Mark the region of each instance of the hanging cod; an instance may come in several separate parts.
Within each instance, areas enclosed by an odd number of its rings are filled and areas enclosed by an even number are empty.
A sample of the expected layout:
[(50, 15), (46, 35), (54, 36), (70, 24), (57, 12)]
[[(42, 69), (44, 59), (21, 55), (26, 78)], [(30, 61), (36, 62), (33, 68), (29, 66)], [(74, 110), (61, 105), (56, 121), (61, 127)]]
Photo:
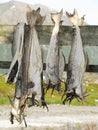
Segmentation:
[(82, 84), (83, 79), (86, 68), (87, 62), (87, 56), (84, 51), (82, 43), (82, 39), (81, 38), (79, 26), (82, 26), (79, 24), (83, 24), (84, 18), (83, 16), (81, 19), (78, 19), (78, 15), (76, 10), (75, 9), (73, 14), (66, 13), (69, 18), (74, 25), (74, 32), (73, 41), (71, 45), (71, 50), (70, 52), (68, 65), (67, 76), (65, 91), (63, 96), (66, 95), (66, 97), (63, 102), (65, 104), (66, 101), (69, 101), (69, 103), (75, 98), (76, 98), (80, 101), (83, 101), (84, 99), (84, 92)]
[(6, 76), (6, 81), (7, 83), (11, 83), (16, 82), (18, 75), (21, 63), (21, 61), (23, 53), (22, 53), (24, 38), (24, 23), (21, 23), (17, 25), (16, 34), (15, 36), (17, 36), (13, 39), (16, 39), (14, 41), (18, 42), (16, 43), (13, 51), (12, 52), (13, 57), (14, 56), (12, 61), (10, 67), (8, 74)]
[[(30, 38), (26, 39), (26, 43), (31, 42), (33, 42), (28, 44), (31, 46), (28, 46), (24, 49), (25, 51), (24, 57), (22, 58), (24, 58), (23, 63), (25, 60), (29, 62), (29, 64), (27, 63), (25, 64), (24, 62), (23, 67), (24, 69), (24, 66), (28, 67), (25, 73), (23, 73), (24, 76), (27, 75), (28, 80), (28, 81), (26, 81), (27, 79), (24, 79), (24, 81), (28, 82), (27, 84), (28, 88), (28, 94), (31, 95), (32, 93), (32, 99), (31, 97), (32, 104), (30, 106), (34, 105), (35, 104), (39, 105), (46, 106), (46, 107), (48, 111), (48, 108), (45, 102), (44, 97), (44, 92), (43, 92), (44, 90), (42, 80), (43, 77), (42, 72), (43, 66), (42, 59), (41, 48), (40, 48), (38, 36), (35, 28), (35, 25), (42, 25), (44, 21), (45, 17), (46, 16), (42, 16), (38, 13), (40, 13), (40, 9), (39, 7), (36, 11), (34, 10), (27, 13), (27, 20), (29, 25), (30, 25), (29, 37)], [(26, 56), (28, 56), (30, 61), (28, 61), (28, 57), (27, 58), (26, 60)], [(27, 51), (27, 47), (28, 47), (28, 53)], [(30, 45), (31, 43), (32, 45)], [(35, 84), (32, 84), (33, 83)]]
[[(25, 35), (24, 52), (22, 64), (23, 73), (22, 74), (23, 78), (22, 87), (26, 86), (25, 87), (25, 89), (23, 89), (23, 95), (27, 95), (27, 92), (29, 96), (31, 94), (36, 95), (36, 98), (39, 102), (41, 99), (41, 78), (42, 66), (43, 66), (42, 62), (42, 58), (41, 51), (40, 47), (37, 33), (35, 28), (36, 20), (40, 12), (40, 8), (39, 8), (35, 11), (36, 10), (32, 10), (32, 11), (27, 13), (27, 18), (29, 26), (30, 25), (28, 30), (26, 31), (29, 32), (25, 34)], [(27, 38), (26, 36), (27, 34)]]
[(13, 125), (14, 121), (13, 123), (14, 116), (15, 117), (17, 121), (21, 123), (21, 118), (24, 119), (25, 124), (26, 124), (24, 116), (22, 115), (23, 113), (21, 115), (20, 106), (20, 101), (22, 93), (21, 90), (20, 78), (19, 79), (20, 75), (20, 70), (22, 62), (23, 52), (24, 36), (24, 23), (19, 23), (16, 27), (15, 29), (13, 42), (12, 49), (12, 53), (13, 59), (10, 66), (9, 71), (6, 77), (6, 82), (10, 84), (14, 82), (17, 84), (17, 82), (20, 84), (16, 85), (14, 99), (13, 98), (13, 102), (9, 96), (8, 95), (12, 108), (12, 109), (10, 113), (10, 120)]
[[(36, 21), (38, 25), (39, 23), (40, 25), (39, 18), (40, 16), (41, 22), (44, 20), (45, 16), (43, 19), (43, 20), (42, 20), (40, 15), (39, 16), (40, 11), (40, 8), (36, 9), (38, 10), (31, 10), (27, 11), (27, 19), (29, 26), (25, 26), (25, 35), (24, 32), (24, 26), (23, 27), (23, 31), (21, 34), (19, 30), (21, 30), (20, 27), (18, 28), (19, 25), (23, 25), (25, 24), (19, 24), (17, 27), (15, 34), (16, 36), (14, 40), (15, 44), (14, 46), (13, 44), (13, 53), (14, 57), (10, 67), (9, 72), (6, 78), (6, 82), (9, 83), (16, 82), (16, 88), (13, 102), (9, 97), (11, 103), (12, 109), (10, 113), (10, 120), (13, 125), (14, 121), (13, 123), (14, 116), (19, 123), (21, 123), (24, 119), (25, 126), (27, 126), (25, 119), (24, 110), (25, 110), (26, 102), (27, 99), (29, 95), (32, 95), (32, 100), (36, 100), (38, 105), (41, 105), (42, 90), (41, 85), (41, 76), (43, 64), (42, 65), (42, 60), (41, 51), (37, 34), (35, 27)], [(20, 35), (17, 34), (19, 33)], [(16, 39), (18, 40), (15, 40)], [(16, 48), (18, 49), (15, 49)]]
[(65, 61), (64, 56), (61, 50), (59, 40), (59, 34), (61, 19), (63, 12), (63, 10), (60, 11), (62, 12), (57, 13), (53, 13), (51, 14), (51, 18), (54, 23), (54, 26), (50, 41), (50, 43), (47, 56), (46, 61), (46, 78), (48, 82), (48, 84), (47, 91), (50, 88), (52, 88), (52, 94), (55, 88), (58, 92), (61, 92), (61, 88), (60, 84), (62, 76), (64, 69)]

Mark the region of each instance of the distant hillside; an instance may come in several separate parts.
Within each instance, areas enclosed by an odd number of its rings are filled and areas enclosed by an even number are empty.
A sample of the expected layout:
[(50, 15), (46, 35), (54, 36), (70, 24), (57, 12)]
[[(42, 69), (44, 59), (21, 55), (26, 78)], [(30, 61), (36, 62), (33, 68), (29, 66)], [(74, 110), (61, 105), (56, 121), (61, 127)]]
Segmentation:
[(3, 4), (0, 4), (0, 24), (5, 24), (12, 25), (16, 24), (20, 22), (26, 22), (26, 13), (25, 12), (26, 4), (21, 2), (11, 1)]
[[(4, 24), (11, 25), (15, 25), (20, 22), (27, 22), (26, 17), (26, 8), (27, 4), (22, 2), (16, 1), (13, 1), (15, 0), (2, 4), (0, 4), (0, 24), (6, 25)], [(44, 22), (44, 25), (48, 25), (53, 24), (50, 17), (50, 13), (52, 12), (56, 12), (55, 10), (51, 9), (50, 9), (47, 7), (43, 5), (38, 4), (36, 5), (31, 5), (29, 6), (33, 9), (37, 9), (39, 6), (41, 9), (41, 15), (46, 16), (46, 18)], [(63, 25), (71, 25), (71, 23), (65, 14), (64, 14), (62, 18), (64, 22), (63, 21)]]

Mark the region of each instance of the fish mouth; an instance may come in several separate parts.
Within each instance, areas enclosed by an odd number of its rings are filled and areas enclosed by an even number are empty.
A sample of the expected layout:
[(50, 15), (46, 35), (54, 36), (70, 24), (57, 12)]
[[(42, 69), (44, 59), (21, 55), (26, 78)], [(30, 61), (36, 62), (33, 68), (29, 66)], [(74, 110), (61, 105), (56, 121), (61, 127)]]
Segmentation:
[(83, 93), (83, 95), (76, 93), (76, 91), (74, 87), (73, 89), (65, 91), (62, 97), (63, 100), (64, 96), (66, 96), (66, 97), (63, 101), (63, 103), (64, 105), (67, 101), (69, 104), (73, 101), (72, 100), (76, 98), (79, 102), (84, 102), (84, 97), (85, 97)]
[(46, 89), (46, 94), (48, 90), (51, 89), (52, 89), (51, 94), (51, 96), (54, 92), (55, 89), (58, 93), (61, 93), (62, 92), (61, 87), (61, 83), (56, 84), (52, 84), (50, 81)]
[[(12, 101), (10, 97), (8, 96), (9, 99), (11, 104), (12, 109), (10, 113), (9, 119), (12, 125), (13, 123), (14, 125), (14, 117), (19, 123), (20, 125), (24, 120), (25, 127), (27, 127), (27, 124), (25, 119), (26, 115), (25, 116), (25, 111), (28, 105), (28, 107), (30, 107), (28, 103), (27, 104), (28, 96), (29, 95), (24, 95), (24, 97), (23, 95), (21, 99), (19, 99), (18, 109), (14, 107), (15, 101), (17, 100), (14, 100), (14, 104)], [(49, 111), (48, 107), (44, 99), (42, 97), (40, 101), (39, 101), (34, 98), (35, 99), (31, 98), (33, 99), (29, 98), (33, 101), (34, 99), (34, 104), (31, 105), (34, 106), (36, 105), (41, 107), (42, 105), (44, 109), (45, 106), (48, 112)]]
[(30, 104), (29, 102), (28, 107), (37, 106), (42, 106), (42, 107), (47, 109), (48, 112), (49, 110), (49, 109), (46, 102), (45, 103), (45, 99), (41, 97), (41, 100), (39, 101), (36, 99), (31, 97), (27, 98), (30, 100)]
[(11, 112), (10, 111), (10, 115), (9, 119), (12, 125), (13, 123), (14, 125), (14, 117), (19, 123), (20, 125), (22, 122), (23, 120), (25, 124), (25, 127), (27, 127), (27, 124), (25, 119), (26, 115), (23, 114), (25, 113), (21, 113), (17, 115), (15, 115)]

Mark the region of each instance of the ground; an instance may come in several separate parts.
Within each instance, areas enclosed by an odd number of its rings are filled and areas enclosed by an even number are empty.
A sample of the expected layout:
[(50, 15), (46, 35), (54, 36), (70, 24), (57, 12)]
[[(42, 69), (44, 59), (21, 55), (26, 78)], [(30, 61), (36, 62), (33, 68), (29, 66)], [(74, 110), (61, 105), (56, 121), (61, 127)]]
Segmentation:
[(28, 126), (26, 129), (23, 122), (20, 126), (16, 120), (12, 126), (9, 121), (9, 115), (11, 107), (9, 106), (0, 106), (0, 130), (2, 129), (3, 130), (26, 130), (24, 129), (29, 130), (98, 130), (98, 106), (94, 106), (90, 107), (91, 106), (86, 106), (80, 107), (82, 106), (77, 106), (59, 105), (48, 105), (49, 109), (48, 113), (47, 110), (39, 107), (35, 107), (27, 108), (26, 113), (27, 114), (26, 121), (28, 125)]

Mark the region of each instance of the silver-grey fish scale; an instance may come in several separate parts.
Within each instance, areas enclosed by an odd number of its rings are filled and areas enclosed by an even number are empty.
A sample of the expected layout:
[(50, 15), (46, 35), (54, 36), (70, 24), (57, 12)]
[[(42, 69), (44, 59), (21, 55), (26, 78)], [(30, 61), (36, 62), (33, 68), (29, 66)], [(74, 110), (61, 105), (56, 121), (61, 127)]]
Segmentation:
[[(68, 75), (68, 78), (70, 77), (70, 79), (68, 79), (67, 79), (68, 84), (67, 85), (67, 89), (69, 90), (73, 88), (76, 88), (76, 93), (79, 93), (77, 94), (82, 95), (83, 93), (82, 83), (85, 70), (85, 60), (83, 47), (82, 43), (82, 39), (81, 39), (79, 27), (77, 25), (75, 32), (76, 30), (74, 38), (74, 42), (72, 44), (70, 55), (69, 60), (68, 71), (67, 75)], [(70, 76), (69, 76), (70, 74), (69, 69), (71, 72), (71, 76)]]

